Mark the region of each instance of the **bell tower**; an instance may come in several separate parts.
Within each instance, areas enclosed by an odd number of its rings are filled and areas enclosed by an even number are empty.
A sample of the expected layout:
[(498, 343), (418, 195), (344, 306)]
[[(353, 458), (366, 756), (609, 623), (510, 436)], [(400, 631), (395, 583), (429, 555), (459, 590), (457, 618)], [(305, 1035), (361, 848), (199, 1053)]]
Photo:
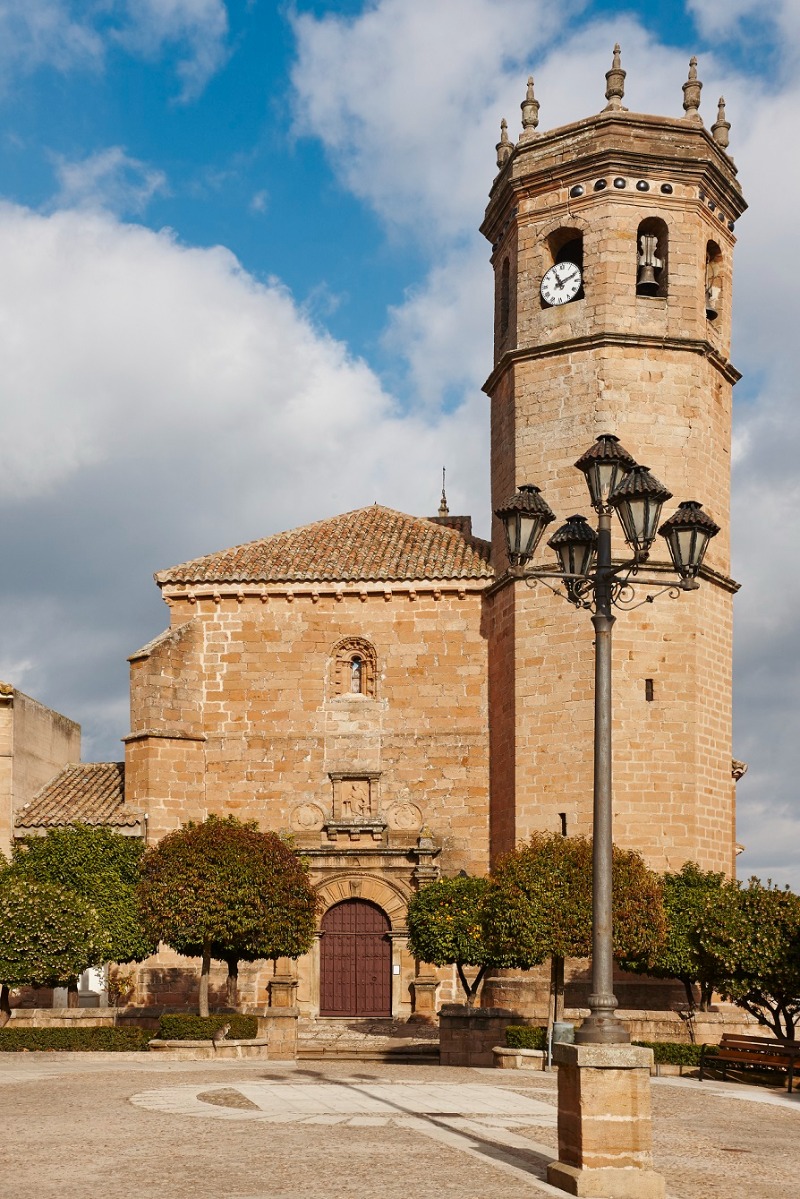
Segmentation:
[[(523, 484), (536, 484), (560, 520), (587, 510), (589, 500), (575, 462), (600, 434), (611, 433), (675, 493), (663, 510), (668, 517), (680, 500), (699, 500), (721, 527), (701, 570), (701, 590), (618, 613), (614, 650), (614, 814), (616, 842), (642, 851), (653, 869), (678, 869), (685, 860), (732, 874), (735, 844), (731, 740), (731, 639), (734, 584), (729, 575), (731, 388), (740, 376), (730, 362), (732, 260), (736, 222), (746, 208), (729, 148), (723, 100), (710, 131), (703, 126), (695, 58), (684, 86), (682, 118), (634, 114), (623, 107), (625, 73), (615, 46), (603, 112), (543, 133), (532, 78), (522, 105), (522, 134), (514, 145), (503, 122), (496, 175), (481, 232), (490, 240), (495, 277), (494, 368), (484, 387), (491, 400), (492, 508), (496, 509)], [(491, 596), (490, 666), (492, 854), (504, 853), (537, 829), (581, 834), (592, 831), (592, 623), (547, 590), (509, 575), (502, 525), (495, 519), (493, 543), (498, 580)], [(654, 549), (647, 573), (668, 569), (665, 547)], [(621, 536), (615, 531), (614, 557), (629, 557)], [(552, 552), (540, 546), (535, 563), (542, 565)]]

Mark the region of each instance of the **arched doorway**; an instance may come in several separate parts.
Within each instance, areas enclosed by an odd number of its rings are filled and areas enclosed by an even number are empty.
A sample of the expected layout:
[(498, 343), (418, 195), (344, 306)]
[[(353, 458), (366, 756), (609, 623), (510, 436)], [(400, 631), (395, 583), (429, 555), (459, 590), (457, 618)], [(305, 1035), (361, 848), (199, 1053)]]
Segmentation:
[(359, 899), (351, 899), (335, 904), (323, 915), (320, 946), (320, 1016), (391, 1016), (391, 961), (390, 920), (375, 904)]

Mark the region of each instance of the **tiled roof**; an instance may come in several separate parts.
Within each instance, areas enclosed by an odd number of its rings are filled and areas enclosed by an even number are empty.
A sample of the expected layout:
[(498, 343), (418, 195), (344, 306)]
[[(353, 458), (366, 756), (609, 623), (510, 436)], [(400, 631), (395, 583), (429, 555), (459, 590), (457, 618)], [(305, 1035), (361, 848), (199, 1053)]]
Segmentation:
[(68, 765), (36, 794), (31, 801), (15, 813), (15, 825), (20, 832), (31, 828), (54, 827), (78, 822), (94, 825), (124, 827), (137, 825), (143, 819), (140, 812), (132, 811), (124, 806), (124, 764), (119, 762)]
[(156, 574), (157, 583), (332, 582), (492, 579), (489, 543), (428, 519), (414, 517), (376, 504), (181, 564)]

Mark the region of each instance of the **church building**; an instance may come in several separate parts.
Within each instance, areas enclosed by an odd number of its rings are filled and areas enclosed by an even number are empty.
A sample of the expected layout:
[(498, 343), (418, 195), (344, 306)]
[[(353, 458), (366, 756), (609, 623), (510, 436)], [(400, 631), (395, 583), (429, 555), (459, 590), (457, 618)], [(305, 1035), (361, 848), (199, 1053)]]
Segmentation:
[[(410, 516), (377, 504), (161, 570), (155, 576), (169, 614), (169, 628), (131, 656), (131, 718), (124, 763), (65, 767), (15, 818), (18, 837), (77, 817), (112, 824), (152, 843), (187, 821), (228, 814), (292, 836), (322, 897), (319, 934), (313, 951), (297, 963), (258, 964), (241, 975), (241, 1001), (261, 1007), (281, 987), (307, 1016), (423, 1015), (454, 995), (448, 973), (415, 961), (407, 951), (406, 905), (417, 888), (440, 875), (477, 874), (536, 830), (589, 835), (592, 815), (593, 631), (588, 615), (510, 569), (502, 522), (495, 518), (491, 544), (473, 535), (470, 516), (450, 516), (444, 494), (437, 516)], [(536, 485), (561, 522), (590, 505), (583, 477), (573, 466), (600, 436), (611, 434), (675, 494), (665, 516), (682, 500), (699, 500), (720, 528), (700, 569), (701, 588), (621, 612), (614, 635), (615, 841), (642, 852), (651, 868), (676, 870), (688, 859), (732, 875), (736, 850), (731, 735), (732, 580), (729, 559), (731, 390), (739, 375), (729, 360), (735, 226), (745, 207), (729, 145), (723, 101), (709, 131), (702, 120), (695, 59), (683, 88), (683, 117), (632, 114), (623, 106), (624, 76), (616, 47), (601, 113), (542, 133), (532, 78), (522, 105), (522, 130), (514, 145), (504, 120), (483, 228), (494, 272), (494, 359), (484, 388), (491, 408), (491, 492), (495, 511), (523, 485)], [(178, 1004), (186, 994), (187, 962), (166, 950), (137, 969), (140, 1001)], [(647, 572), (673, 579), (665, 546), (655, 546)], [(621, 533), (614, 529), (613, 557), (628, 557)], [(84, 799), (105, 787), (94, 807)]]

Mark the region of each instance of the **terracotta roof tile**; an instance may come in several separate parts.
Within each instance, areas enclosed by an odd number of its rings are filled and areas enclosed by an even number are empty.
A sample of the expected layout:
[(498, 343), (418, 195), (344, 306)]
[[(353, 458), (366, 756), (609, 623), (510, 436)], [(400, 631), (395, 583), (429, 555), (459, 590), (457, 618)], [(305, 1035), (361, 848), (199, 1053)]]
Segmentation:
[(68, 765), (36, 794), (31, 801), (15, 813), (15, 826), (21, 834), (27, 829), (59, 826), (76, 822), (117, 827), (136, 826), (142, 819), (141, 813), (124, 807), (124, 764), (119, 762)]
[(156, 574), (157, 583), (250, 582), (327, 582), (492, 579), (489, 543), (428, 519), (414, 517), (377, 504), (180, 564)]

